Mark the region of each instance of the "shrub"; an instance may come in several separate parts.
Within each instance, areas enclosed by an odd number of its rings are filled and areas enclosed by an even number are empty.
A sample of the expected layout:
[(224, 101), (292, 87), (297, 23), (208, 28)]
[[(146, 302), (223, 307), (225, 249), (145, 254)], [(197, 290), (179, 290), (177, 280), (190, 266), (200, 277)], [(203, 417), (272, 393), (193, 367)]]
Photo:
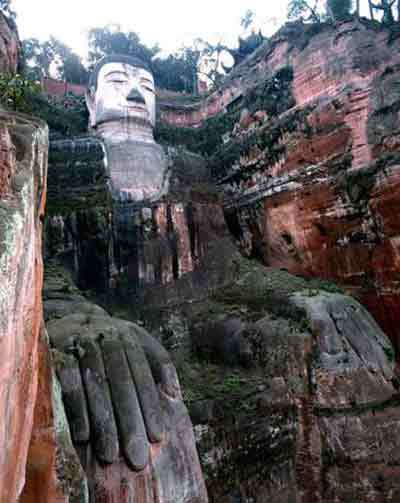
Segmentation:
[(35, 82), (26, 78), (19, 74), (14, 75), (8, 74), (0, 74), (0, 102), (2, 105), (15, 111), (30, 113), (32, 113), (31, 96), (40, 93), (40, 86)]
[(349, 15), (352, 7), (352, 0), (327, 0), (327, 9), (330, 16), (334, 19), (342, 19)]

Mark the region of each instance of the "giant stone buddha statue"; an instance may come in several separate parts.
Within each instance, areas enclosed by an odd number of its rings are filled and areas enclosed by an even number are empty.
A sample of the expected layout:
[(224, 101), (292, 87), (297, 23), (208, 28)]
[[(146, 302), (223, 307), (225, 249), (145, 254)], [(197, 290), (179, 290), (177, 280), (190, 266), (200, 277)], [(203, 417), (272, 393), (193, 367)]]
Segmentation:
[[(139, 59), (121, 55), (111, 55), (100, 60), (93, 70), (87, 94), (87, 105), (89, 110), (91, 135), (73, 139), (54, 140), (50, 143), (47, 211), (54, 216), (48, 227), (52, 229), (59, 221), (60, 229), (53, 232), (57, 239), (48, 238), (46, 245), (51, 252), (71, 251), (70, 264), (76, 282), (84, 289), (106, 290), (122, 284), (135, 294), (143, 291), (143, 286), (171, 283), (201, 266), (201, 261), (215, 241), (214, 237), (227, 234), (217, 189), (211, 182), (210, 170), (203, 158), (184, 149), (161, 146), (155, 142), (153, 134), (156, 112), (156, 99), (153, 75), (147, 65)], [(64, 207), (62, 216), (57, 211)]]
[(167, 189), (167, 162), (162, 148), (154, 142), (153, 131), (156, 116), (154, 79), (150, 69), (141, 59), (122, 55), (110, 55), (99, 61), (92, 73), (87, 94), (87, 104), (90, 116), (90, 126), (104, 142), (107, 155), (107, 162), (113, 190), (114, 199), (125, 201), (153, 201), (160, 198)]
[[(141, 327), (110, 316), (97, 306), (87, 304), (80, 296), (72, 298), (50, 288), (45, 303), (47, 325), (73, 444), (78, 454), (87, 479), (90, 503), (207, 503), (207, 494), (196, 449), (192, 425), (182, 397), (175, 369), (166, 351), (159, 342)], [(104, 58), (94, 68), (87, 96), (93, 137), (54, 142), (50, 150), (50, 178), (56, 179), (57, 165), (61, 174), (67, 173), (76, 186), (75, 192), (79, 194), (87, 180), (88, 193), (104, 181), (96, 173), (105, 163), (112, 190), (112, 210), (107, 208), (103, 219), (99, 217), (101, 210), (96, 202), (91, 206), (89, 197), (85, 199), (87, 207), (77, 210), (61, 220), (78, 253), (79, 275), (92, 271), (94, 276), (101, 274), (108, 259), (110, 234), (122, 249), (121, 241), (126, 235), (128, 253), (135, 254), (138, 247), (135, 234), (131, 237), (129, 223), (154, 206), (167, 190), (167, 160), (162, 147), (155, 143), (153, 135), (155, 120), (155, 95), (154, 80), (149, 68), (140, 60), (125, 56), (115, 55)], [(105, 254), (104, 262), (96, 261), (96, 253), (100, 256), (99, 249)], [(113, 230), (108, 232), (110, 210)], [(50, 207), (54, 191), (50, 190)]]

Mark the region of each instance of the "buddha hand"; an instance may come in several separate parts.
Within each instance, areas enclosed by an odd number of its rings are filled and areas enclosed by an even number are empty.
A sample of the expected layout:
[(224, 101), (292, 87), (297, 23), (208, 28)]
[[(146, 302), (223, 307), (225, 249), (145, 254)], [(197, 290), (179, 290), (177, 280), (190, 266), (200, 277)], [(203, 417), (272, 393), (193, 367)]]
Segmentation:
[(74, 314), (49, 323), (48, 328), (50, 338), (54, 351), (57, 374), (61, 385), (64, 403), (74, 445), (91, 443), (97, 458), (101, 463), (112, 464), (122, 453), (128, 465), (134, 470), (143, 470), (149, 462), (150, 443), (162, 443), (169, 428), (168, 421), (169, 415), (165, 413), (163, 402), (181, 402), (182, 398), (175, 369), (166, 350), (142, 328), (132, 323), (102, 315)]

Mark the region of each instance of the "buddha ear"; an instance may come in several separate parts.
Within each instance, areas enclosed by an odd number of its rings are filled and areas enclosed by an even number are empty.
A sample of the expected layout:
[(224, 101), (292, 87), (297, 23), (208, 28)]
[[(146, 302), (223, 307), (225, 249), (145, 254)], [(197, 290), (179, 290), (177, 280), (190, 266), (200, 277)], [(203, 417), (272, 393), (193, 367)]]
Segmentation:
[(88, 89), (85, 94), (85, 99), (87, 108), (89, 112), (89, 116), (90, 126), (93, 127), (96, 125), (95, 108), (95, 92), (93, 88), (88, 88)]

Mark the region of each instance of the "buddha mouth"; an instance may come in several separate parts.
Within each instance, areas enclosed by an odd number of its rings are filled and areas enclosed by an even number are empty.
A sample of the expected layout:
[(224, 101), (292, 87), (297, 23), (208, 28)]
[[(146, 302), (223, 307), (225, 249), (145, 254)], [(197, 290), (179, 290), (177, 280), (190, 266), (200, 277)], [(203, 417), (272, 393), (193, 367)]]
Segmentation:
[(134, 111), (139, 112), (147, 112), (147, 107), (139, 103), (133, 103), (131, 104), (126, 105), (126, 107), (130, 112)]

